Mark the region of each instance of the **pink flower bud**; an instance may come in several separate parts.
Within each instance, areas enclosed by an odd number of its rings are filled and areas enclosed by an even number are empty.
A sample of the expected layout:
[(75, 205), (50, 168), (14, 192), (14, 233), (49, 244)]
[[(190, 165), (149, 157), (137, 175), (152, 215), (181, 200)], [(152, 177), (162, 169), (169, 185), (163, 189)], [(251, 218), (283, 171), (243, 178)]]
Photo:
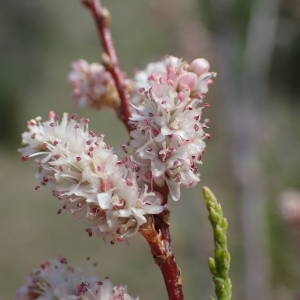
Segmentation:
[(180, 77), (178, 81), (179, 88), (180, 90), (187, 86), (191, 91), (195, 89), (197, 82), (197, 77), (194, 73), (190, 72), (187, 72), (180, 76)]
[(194, 72), (195, 73), (199, 76), (203, 74), (204, 73), (209, 72), (210, 67), (209, 63), (206, 59), (200, 58), (193, 60), (190, 65), (190, 71)]

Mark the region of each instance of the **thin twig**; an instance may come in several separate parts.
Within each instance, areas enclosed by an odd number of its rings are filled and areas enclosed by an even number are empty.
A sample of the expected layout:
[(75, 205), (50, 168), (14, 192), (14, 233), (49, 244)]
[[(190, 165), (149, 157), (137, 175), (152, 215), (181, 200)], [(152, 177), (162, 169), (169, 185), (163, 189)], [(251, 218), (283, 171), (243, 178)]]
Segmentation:
[(110, 15), (108, 10), (103, 7), (100, 0), (83, 0), (83, 4), (88, 8), (93, 16), (96, 23), (99, 35), (100, 40), (103, 48), (104, 53), (103, 58), (103, 62), (106, 68), (111, 74), (114, 80), (119, 96), (121, 104), (120, 106), (119, 117), (123, 122), (127, 129), (130, 131), (129, 119), (131, 115), (130, 110), (130, 103), (125, 81), (124, 76), (120, 69), (118, 59), (115, 48), (113, 42), (110, 27)]

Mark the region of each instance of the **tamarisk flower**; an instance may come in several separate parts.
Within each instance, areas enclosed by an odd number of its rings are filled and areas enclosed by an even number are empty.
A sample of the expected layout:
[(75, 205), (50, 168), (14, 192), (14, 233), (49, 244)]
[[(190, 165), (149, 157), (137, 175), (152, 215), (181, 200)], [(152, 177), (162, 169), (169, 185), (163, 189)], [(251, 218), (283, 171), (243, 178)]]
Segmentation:
[(86, 230), (90, 236), (94, 233), (102, 235), (111, 235), (113, 240), (120, 241), (135, 233), (146, 220), (145, 214), (157, 214), (163, 211), (160, 198), (157, 194), (147, 192), (147, 187), (142, 188), (137, 186), (136, 176), (127, 159), (119, 160), (112, 150), (103, 140), (103, 136), (98, 137), (95, 133), (88, 129), (88, 119), (82, 119), (77, 121), (75, 116), (70, 117), (65, 113), (61, 120), (54, 112), (50, 112), (48, 121), (43, 122), (40, 117), (29, 121), (27, 125), (29, 130), (22, 134), (24, 147), (20, 149), (24, 160), (33, 160), (38, 167), (37, 176), (41, 184), (49, 186), (52, 190), (54, 195), (60, 200), (61, 206), (57, 213), (69, 213), (81, 219), (88, 219), (91, 223), (91, 227)]
[(199, 172), (196, 164), (201, 162), (201, 156), (205, 148), (205, 139), (210, 136), (203, 131), (209, 120), (202, 120), (202, 111), (207, 105), (203, 100), (208, 90), (208, 86), (216, 74), (209, 72), (209, 63), (203, 59), (196, 59), (189, 64), (176, 57), (168, 56), (158, 62), (149, 64), (145, 70), (137, 72), (135, 79), (136, 93), (133, 97), (133, 111), (131, 119), (131, 124), (134, 129), (130, 132), (131, 138), (130, 144), (134, 151), (134, 158), (140, 167), (141, 178), (147, 182), (162, 186), (166, 183), (169, 188), (172, 199), (177, 201), (180, 197), (180, 186), (188, 188), (194, 186), (199, 180)]
[(26, 284), (17, 291), (16, 300), (55, 300), (57, 299), (64, 300), (138, 300), (138, 298), (131, 297), (127, 292), (126, 286), (120, 285), (114, 286), (109, 278), (106, 278), (102, 280), (95, 276), (91, 276), (84, 274), (79, 270), (69, 265), (66, 259), (62, 257), (59, 257), (54, 259), (46, 261), (37, 268), (33, 269), (29, 276), (26, 279)]
[(119, 101), (118, 94), (115, 87), (113, 80), (110, 74), (103, 65), (96, 63), (89, 64), (86, 60), (81, 59), (72, 63), (72, 69), (68, 76), (69, 81), (73, 87), (73, 97), (80, 107), (92, 107), (96, 109), (100, 109), (104, 106), (112, 107), (115, 108), (119, 106)]

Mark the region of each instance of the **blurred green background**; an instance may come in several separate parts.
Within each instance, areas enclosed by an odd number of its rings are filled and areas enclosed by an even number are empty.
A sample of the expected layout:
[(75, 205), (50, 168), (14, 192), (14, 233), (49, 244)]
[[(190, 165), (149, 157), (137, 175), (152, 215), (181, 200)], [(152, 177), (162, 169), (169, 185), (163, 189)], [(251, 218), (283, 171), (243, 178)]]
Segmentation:
[[(279, 203), (283, 192), (290, 189), (300, 189), (300, 128), (299, 124), (300, 100), (300, 3), (296, 0), (172, 0), (108, 0), (104, 3), (110, 9), (113, 19), (113, 32), (122, 67), (131, 77), (134, 69), (142, 67), (165, 54), (171, 54), (190, 60), (197, 57), (207, 57), (218, 76), (207, 97), (212, 106), (205, 114), (213, 121), (211, 131), (213, 139), (209, 141), (202, 168), (202, 183), (192, 190), (184, 191), (181, 202), (171, 203), (173, 244), (184, 278), (186, 299), (207, 299), (214, 293), (206, 262), (213, 249), (211, 230), (207, 221), (207, 215), (201, 195), (200, 185), (208, 185), (215, 191), (230, 222), (230, 245), (233, 257), (232, 272), (235, 299), (272, 299), (279, 300), (300, 299), (300, 245), (299, 224), (283, 218)], [(95, 238), (89, 238), (84, 232), (85, 225), (75, 221), (72, 217), (56, 215), (57, 203), (46, 190), (33, 191), (36, 184), (31, 165), (22, 163), (16, 150), (20, 145), (20, 133), (25, 130), (25, 121), (39, 115), (46, 117), (49, 110), (75, 112), (91, 119), (91, 127), (99, 133), (105, 133), (108, 142), (116, 147), (127, 140), (127, 133), (111, 111), (94, 112), (90, 110), (79, 110), (71, 100), (71, 89), (66, 80), (71, 62), (79, 58), (84, 58), (91, 62), (99, 60), (101, 53), (94, 24), (90, 16), (77, 0), (27, 1), (9, 0), (0, 3), (0, 125), (0, 186), (2, 193), (0, 216), (0, 300), (14, 299), (15, 290), (24, 283), (24, 278), (32, 268), (48, 258), (65, 254), (73, 265), (82, 265), (88, 255), (98, 262), (97, 272), (103, 277), (109, 275), (115, 283), (127, 283), (131, 295), (140, 295), (141, 300), (167, 299), (161, 275), (153, 263), (147, 247), (141, 237), (137, 236), (124, 243), (113, 246)]]

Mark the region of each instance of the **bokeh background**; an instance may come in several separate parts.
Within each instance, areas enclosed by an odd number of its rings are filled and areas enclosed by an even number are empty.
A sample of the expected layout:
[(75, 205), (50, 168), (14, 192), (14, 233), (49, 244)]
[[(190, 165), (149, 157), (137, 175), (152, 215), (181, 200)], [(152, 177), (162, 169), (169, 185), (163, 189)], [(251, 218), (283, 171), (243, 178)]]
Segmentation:
[[(111, 0), (106, 3), (113, 17), (113, 32), (122, 67), (131, 77), (134, 69), (142, 67), (165, 54), (172, 54), (190, 60), (197, 57), (204, 57), (210, 60), (213, 69), (219, 75), (207, 98), (212, 105), (205, 115), (212, 120), (211, 134), (214, 138), (209, 141), (202, 168), (202, 179), (200, 186), (184, 192), (182, 201), (171, 204), (174, 248), (184, 276), (186, 299), (209, 299), (213, 289), (206, 261), (213, 251), (212, 236), (201, 194), (201, 185), (208, 185), (215, 191), (230, 222), (230, 246), (232, 253), (232, 276), (234, 287), (234, 299), (281, 300), (300, 299), (300, 212), (300, 197), (297, 191), (300, 187), (300, 128), (299, 123), (300, 103), (300, 4), (298, 0)], [(127, 133), (111, 111), (79, 110), (71, 100), (71, 89), (66, 80), (71, 62), (79, 58), (84, 58), (91, 62), (99, 60), (101, 53), (94, 24), (90, 16), (77, 0), (25, 1), (11, 0), (0, 3), (0, 169), (0, 300), (14, 299), (15, 291), (33, 267), (51, 257), (65, 254), (73, 265), (84, 265), (87, 256), (98, 262), (97, 271), (101, 277), (109, 275), (115, 283), (127, 283), (131, 294), (139, 295), (142, 300), (167, 299), (159, 270), (153, 263), (146, 244), (138, 235), (126, 243), (113, 246), (98, 239), (88, 237), (84, 232), (85, 225), (75, 221), (72, 217), (56, 215), (57, 203), (46, 190), (33, 191), (36, 184), (31, 165), (22, 163), (16, 150), (20, 145), (20, 133), (25, 130), (25, 121), (39, 115), (46, 117), (49, 110), (75, 112), (91, 119), (91, 128), (107, 135), (107, 141), (116, 147), (127, 139)]]

